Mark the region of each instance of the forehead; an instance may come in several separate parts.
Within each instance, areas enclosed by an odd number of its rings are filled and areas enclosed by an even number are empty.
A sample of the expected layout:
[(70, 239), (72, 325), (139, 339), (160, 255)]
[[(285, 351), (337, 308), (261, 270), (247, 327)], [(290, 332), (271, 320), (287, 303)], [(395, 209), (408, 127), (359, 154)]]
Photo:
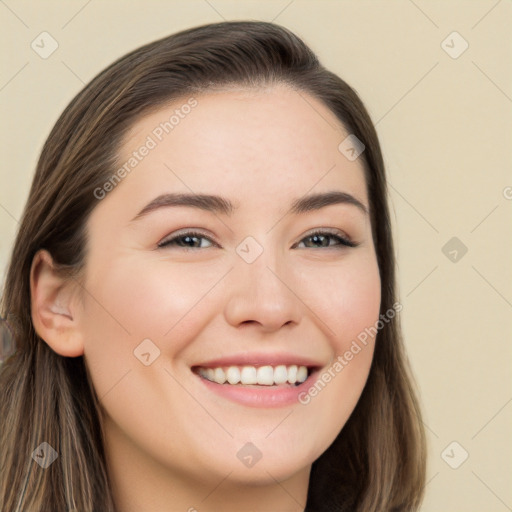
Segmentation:
[(340, 137), (349, 135), (332, 111), (317, 99), (305, 92), (292, 89), (282, 84), (270, 87), (254, 89), (227, 89), (211, 91), (198, 95), (183, 97), (166, 105), (137, 121), (128, 133), (121, 148), (121, 157), (128, 157), (132, 149), (142, 143), (148, 135), (159, 145), (173, 144), (176, 151), (183, 142), (195, 150), (192, 156), (199, 158), (206, 154), (219, 156), (238, 156), (246, 160), (260, 156), (260, 144), (265, 144), (266, 149), (275, 148), (275, 154), (288, 152), (288, 158), (308, 156), (314, 149), (326, 152), (326, 158), (336, 152)]
[[(129, 189), (144, 201), (164, 192), (221, 193), (237, 203), (258, 206), (258, 200), (272, 198), (277, 208), (286, 195), (296, 197), (311, 192), (322, 192), (335, 188), (354, 195), (366, 203), (366, 186), (361, 158), (351, 162), (337, 147), (350, 134), (331, 111), (320, 101), (308, 94), (283, 85), (271, 87), (255, 89), (230, 89), (211, 91), (174, 100), (138, 120), (128, 132), (119, 151), (118, 164), (130, 170), (129, 174), (111, 195), (119, 195)], [(133, 169), (125, 165), (132, 161)]]

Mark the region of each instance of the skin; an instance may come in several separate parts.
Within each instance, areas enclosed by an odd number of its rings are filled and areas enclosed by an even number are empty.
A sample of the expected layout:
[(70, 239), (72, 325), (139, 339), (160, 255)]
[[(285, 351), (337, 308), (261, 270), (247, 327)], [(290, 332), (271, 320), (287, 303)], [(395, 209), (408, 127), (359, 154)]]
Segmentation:
[[(102, 406), (107, 458), (115, 496), (120, 511), (304, 511), (311, 465), (336, 438), (358, 401), (367, 378), (373, 354), (373, 340), (306, 405), (271, 408), (246, 407), (210, 393), (189, 368), (196, 363), (245, 351), (285, 351), (313, 358), (328, 369), (332, 360), (346, 352), (357, 335), (379, 319), (380, 281), (369, 216), (351, 204), (337, 204), (299, 215), (285, 215), (293, 200), (309, 193), (337, 190), (349, 193), (369, 208), (361, 159), (349, 161), (337, 148), (348, 133), (331, 112), (315, 98), (280, 85), (265, 89), (223, 90), (196, 96), (198, 104), (95, 208), (88, 221), (89, 247), (81, 286), (56, 276), (49, 254), (42, 251), (34, 259), (31, 276), (33, 323), (39, 335), (56, 351), (65, 356), (84, 355)], [(164, 192), (191, 192), (223, 195), (239, 206), (231, 216), (185, 207), (163, 207), (131, 223), (131, 219), (150, 201)], [(136, 122), (120, 150), (119, 160), (122, 164), (173, 111), (187, 100), (173, 102)], [(169, 247), (157, 248), (157, 244), (183, 228), (196, 228), (208, 238), (195, 240), (199, 248)], [(340, 245), (332, 238), (326, 248), (307, 237), (315, 227), (336, 230), (360, 245), (353, 248)], [(236, 247), (249, 235), (263, 247), (263, 253), (250, 265), (237, 254)], [(147, 337), (160, 349), (160, 355), (147, 367), (134, 356), (134, 350)], [(260, 461), (248, 469), (235, 455), (249, 441), (263, 453)]]

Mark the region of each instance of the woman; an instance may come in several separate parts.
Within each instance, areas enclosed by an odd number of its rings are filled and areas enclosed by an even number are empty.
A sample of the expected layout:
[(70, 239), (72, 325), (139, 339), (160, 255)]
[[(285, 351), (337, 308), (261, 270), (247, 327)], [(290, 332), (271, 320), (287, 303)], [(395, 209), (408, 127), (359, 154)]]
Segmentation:
[(385, 172), (377, 135), (366, 110), (355, 92), (340, 78), (323, 68), (311, 50), (286, 28), (264, 22), (225, 22), (186, 30), (133, 51), (104, 70), (76, 96), (58, 120), (43, 148), (10, 262), (2, 302), (2, 317), (15, 317), (15, 350), (2, 365), (0, 376), (0, 508), (4, 511), (159, 511), (168, 510), (413, 511), (421, 504), (425, 478), (425, 441), (420, 412), (401, 339), (395, 290), (394, 256), (386, 194)]

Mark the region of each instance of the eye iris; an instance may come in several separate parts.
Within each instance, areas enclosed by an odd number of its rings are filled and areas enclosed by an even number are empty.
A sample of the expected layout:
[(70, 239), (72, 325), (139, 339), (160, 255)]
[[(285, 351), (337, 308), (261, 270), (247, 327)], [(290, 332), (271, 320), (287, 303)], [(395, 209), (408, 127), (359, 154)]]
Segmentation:
[[(180, 238), (185, 241), (185, 244), (187, 244), (191, 241), (195, 239), (196, 241), (200, 239), (200, 237), (196, 236), (187, 235)], [(196, 244), (191, 246), (196, 247), (199, 246)], [(200, 242), (199, 245), (200, 247)], [(193, 242), (192, 243), (193, 245)]]
[[(318, 243), (320, 241), (320, 245), (324, 247), (328, 246), (329, 244), (329, 240), (330, 236), (328, 235), (324, 235), (314, 234), (316, 235), (312, 235), (310, 238), (314, 243)], [(320, 240), (321, 239), (322, 239), (324, 240)]]

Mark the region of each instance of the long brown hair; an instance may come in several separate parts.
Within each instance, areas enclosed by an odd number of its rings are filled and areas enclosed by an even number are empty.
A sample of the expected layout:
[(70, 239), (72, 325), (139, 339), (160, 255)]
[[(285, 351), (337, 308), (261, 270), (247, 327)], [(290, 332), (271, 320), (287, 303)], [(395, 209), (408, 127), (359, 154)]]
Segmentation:
[[(104, 453), (98, 403), (83, 357), (72, 358), (59, 356), (36, 334), (31, 321), (29, 276), (32, 260), (38, 249), (47, 249), (69, 278), (76, 278), (84, 267), (87, 245), (86, 220), (98, 201), (94, 191), (113, 175), (124, 134), (140, 117), (177, 98), (206, 91), (216, 86), (256, 87), (283, 83), (320, 100), (334, 113), (347, 130), (365, 144), (362, 159), (368, 193), (373, 236), (381, 279), (381, 311), (382, 315), (396, 304), (394, 251), (388, 207), (385, 169), (377, 135), (368, 113), (355, 91), (338, 76), (325, 69), (304, 42), (290, 31), (271, 22), (234, 22), (211, 24), (189, 29), (146, 45), (122, 57), (96, 76), (70, 103), (56, 123), (42, 150), (9, 264), (0, 311), (3, 318), (11, 318), (15, 349), (0, 366), (0, 509), (4, 512), (25, 511), (115, 511)], [(378, 332), (369, 378), (353, 413), (332, 445), (312, 465), (306, 511), (417, 511), (423, 498), (426, 460), (425, 436), (415, 387), (403, 346), (397, 315)], [(43, 441), (48, 443), (58, 452), (58, 460), (43, 471), (30, 455)]]

